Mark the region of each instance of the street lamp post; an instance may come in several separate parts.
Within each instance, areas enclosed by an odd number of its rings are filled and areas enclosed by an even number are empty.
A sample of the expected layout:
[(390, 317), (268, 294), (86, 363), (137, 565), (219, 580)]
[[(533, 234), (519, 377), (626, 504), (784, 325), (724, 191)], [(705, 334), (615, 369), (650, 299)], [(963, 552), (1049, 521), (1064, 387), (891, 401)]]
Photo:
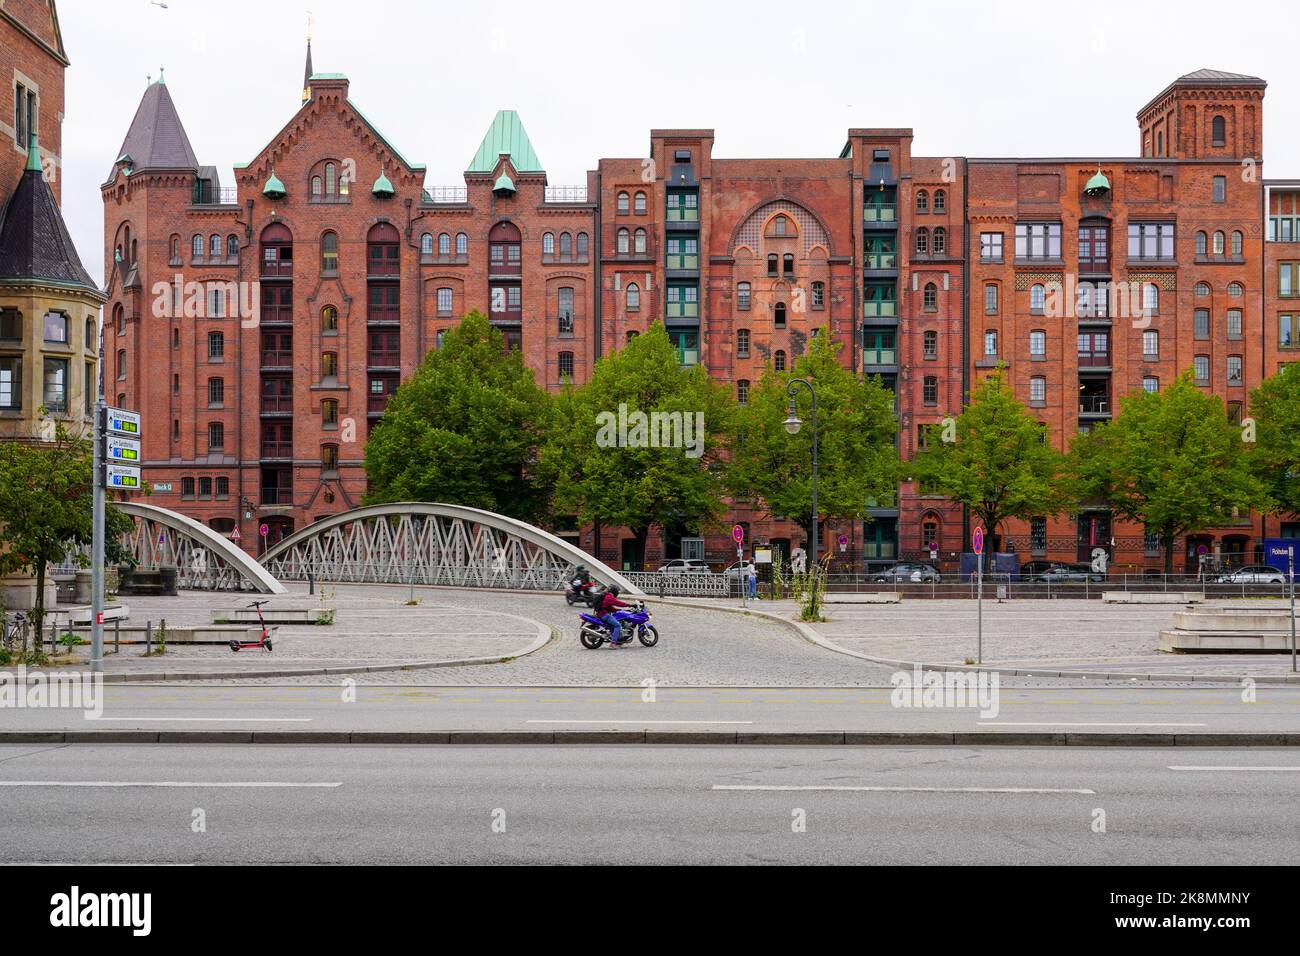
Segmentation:
[(815, 388), (808, 379), (796, 378), (790, 381), (787, 391), (790, 400), (788, 416), (783, 424), (790, 435), (798, 434), (803, 422), (797, 416), (795, 404), (795, 395), (799, 386), (807, 387), (812, 399), (812, 466), (811, 503), (812, 507), (810, 553), (810, 568), (817, 568), (819, 534), (817, 492), (818, 470), (818, 433), (817, 400)]

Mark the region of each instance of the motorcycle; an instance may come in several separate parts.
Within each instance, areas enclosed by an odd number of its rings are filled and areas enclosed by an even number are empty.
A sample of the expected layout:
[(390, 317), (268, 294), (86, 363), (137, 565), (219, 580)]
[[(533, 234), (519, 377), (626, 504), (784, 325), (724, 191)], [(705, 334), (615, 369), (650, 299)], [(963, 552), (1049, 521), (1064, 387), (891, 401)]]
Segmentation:
[(600, 599), (605, 592), (605, 588), (594, 581), (583, 582), (575, 578), (569, 585), (565, 593), (566, 603), (571, 606), (581, 603), (593, 608), (597, 606)]
[(617, 635), (613, 634), (602, 619), (591, 614), (584, 613), (580, 615), (581, 623), (579, 637), (583, 646), (588, 649), (596, 649), (608, 642), (620, 644), (630, 642), (634, 634), (644, 647), (654, 647), (659, 639), (658, 630), (651, 624), (652, 616), (644, 602), (638, 602), (630, 608), (618, 610), (614, 614), (618, 627)]

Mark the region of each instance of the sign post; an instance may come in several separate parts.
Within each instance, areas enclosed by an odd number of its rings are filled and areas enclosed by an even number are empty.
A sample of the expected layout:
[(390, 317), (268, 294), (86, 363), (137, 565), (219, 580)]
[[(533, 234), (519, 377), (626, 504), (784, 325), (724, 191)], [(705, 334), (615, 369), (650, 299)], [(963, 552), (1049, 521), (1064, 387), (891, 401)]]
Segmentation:
[(1295, 546), (1288, 546), (1288, 576), (1290, 587), (1290, 615), (1291, 637), (1292, 669), (1295, 673), (1297, 669), (1296, 618)]
[(742, 600), (742, 606), (747, 606), (748, 578), (743, 562), (744, 527), (738, 523), (733, 525), (732, 538), (736, 545), (736, 550), (738, 566), (738, 578)]
[(980, 526), (976, 526), (972, 533), (972, 548), (977, 558), (977, 663), (982, 665), (982, 612), (984, 529)]
[(141, 416), (133, 412), (106, 406), (101, 393), (95, 403), (93, 462), (92, 606), (91, 621), (91, 669), (94, 674), (103, 671), (104, 574), (106, 493), (108, 489), (131, 492), (141, 490)]

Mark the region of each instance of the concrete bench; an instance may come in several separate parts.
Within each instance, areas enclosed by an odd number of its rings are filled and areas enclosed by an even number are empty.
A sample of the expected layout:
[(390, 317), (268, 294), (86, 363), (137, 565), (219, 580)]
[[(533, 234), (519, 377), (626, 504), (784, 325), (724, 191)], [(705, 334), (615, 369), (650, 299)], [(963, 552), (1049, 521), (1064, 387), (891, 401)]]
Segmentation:
[[(199, 644), (224, 645), (233, 639), (244, 641), (258, 641), (261, 635), (261, 628), (232, 625), (198, 625), (174, 627), (168, 624), (166, 635), (166, 644)], [(115, 636), (120, 643), (144, 645), (150, 636), (145, 625), (134, 624), (105, 629), (104, 638), (106, 644), (113, 643)], [(89, 638), (90, 629), (86, 624), (60, 630), (69, 630)], [(158, 644), (159, 623), (154, 621), (152, 629), (152, 643)]]
[(1102, 597), (1103, 603), (1124, 604), (1190, 604), (1201, 603), (1205, 601), (1205, 594), (1200, 592), (1128, 591), (1105, 591)]
[(1175, 629), (1160, 632), (1157, 648), (1160, 652), (1174, 653), (1290, 653), (1291, 645), (1289, 630), (1264, 633), (1199, 631), (1188, 631)]
[(900, 592), (877, 592), (849, 593), (829, 592), (824, 595), (823, 603), (830, 604), (895, 604), (901, 602), (902, 596)]
[[(69, 607), (59, 607), (59, 613), (68, 613), (70, 622), (75, 625), (90, 625), (91, 621), (92, 609), (90, 605), (77, 605)], [(122, 604), (106, 604), (103, 610), (105, 623), (117, 620), (127, 620), (130, 615), (129, 606)]]
[[(320, 607), (275, 607), (265, 606), (261, 609), (266, 625), (285, 624), (321, 625), (333, 623), (334, 610)], [(212, 614), (213, 624), (254, 624), (258, 622), (257, 609), (245, 607), (231, 609), (213, 609)]]
[(141, 570), (136, 569), (125, 574), (118, 588), (118, 593), (143, 596), (149, 595), (162, 596), (177, 596), (176, 584), (177, 576), (174, 569)]

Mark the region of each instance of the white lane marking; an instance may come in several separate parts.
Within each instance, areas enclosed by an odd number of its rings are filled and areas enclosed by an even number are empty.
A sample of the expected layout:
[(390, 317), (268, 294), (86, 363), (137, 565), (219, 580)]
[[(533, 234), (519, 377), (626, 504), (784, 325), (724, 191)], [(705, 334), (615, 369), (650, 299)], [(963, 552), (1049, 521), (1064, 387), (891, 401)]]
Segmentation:
[(1201, 765), (1171, 765), (1166, 768), (1172, 771), (1234, 771), (1257, 772), (1300, 772), (1300, 766), (1269, 766), (1265, 765), (1249, 766), (1237, 766), (1225, 765), (1221, 766)]
[(989, 721), (976, 725), (981, 727), (1014, 726), (1080, 727), (1207, 727), (1205, 723), (1138, 722), (1030, 722), (1029, 722)]
[(225, 782), (149, 781), (0, 781), (0, 787), (103, 788), (246, 788), (273, 789), (296, 788), (336, 788), (342, 786), (342, 782)]
[(575, 720), (553, 719), (529, 719), (524, 722), (529, 723), (558, 724), (633, 724), (637, 725), (656, 724), (702, 724), (745, 725), (752, 724), (754, 721), (740, 720)]
[(1096, 793), (1091, 789), (1057, 788), (1008, 788), (865, 786), (809, 785), (713, 785), (712, 790), (719, 791), (818, 791), (843, 792), (922, 792), (945, 793), (1006, 793), (1029, 794), (1078, 794), (1091, 795)]
[(169, 722), (277, 722), (311, 722), (314, 718), (257, 718), (235, 717), (228, 718), (218, 717), (160, 717), (156, 716), (146, 717), (96, 717), (88, 716), (86, 720), (140, 722), (154, 721)]

